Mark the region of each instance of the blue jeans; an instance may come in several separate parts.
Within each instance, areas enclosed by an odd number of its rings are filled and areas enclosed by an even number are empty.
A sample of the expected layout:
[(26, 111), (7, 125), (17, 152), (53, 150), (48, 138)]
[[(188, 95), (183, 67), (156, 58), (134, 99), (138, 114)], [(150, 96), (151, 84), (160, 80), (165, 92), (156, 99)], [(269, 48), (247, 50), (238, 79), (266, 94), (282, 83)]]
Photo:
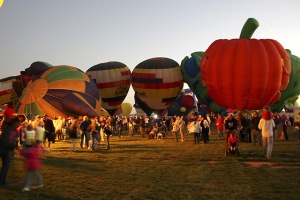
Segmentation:
[(35, 177), (37, 181), (37, 184), (38, 186), (43, 184), (42, 181), (42, 177), (39, 171), (40, 170), (27, 170), (26, 173), (25, 177), (24, 188), (29, 188), (31, 185), (31, 181), (33, 177)]
[(95, 147), (96, 141), (100, 142), (100, 135), (98, 134), (92, 134), (92, 150), (95, 150)]
[(193, 133), (194, 139), (194, 144), (199, 143), (200, 143), (200, 133), (195, 133), (197, 132)]
[(82, 131), (81, 136), (81, 147), (82, 147), (84, 139), (85, 137), (86, 147), (87, 149), (89, 146), (89, 144), (90, 136), (88, 131)]
[(263, 142), (264, 154), (268, 159), (270, 159), (272, 154), (273, 142), (273, 137), (262, 137)]
[(179, 130), (175, 131), (174, 135), (175, 133), (175, 139), (177, 143), (178, 141), (178, 136)]

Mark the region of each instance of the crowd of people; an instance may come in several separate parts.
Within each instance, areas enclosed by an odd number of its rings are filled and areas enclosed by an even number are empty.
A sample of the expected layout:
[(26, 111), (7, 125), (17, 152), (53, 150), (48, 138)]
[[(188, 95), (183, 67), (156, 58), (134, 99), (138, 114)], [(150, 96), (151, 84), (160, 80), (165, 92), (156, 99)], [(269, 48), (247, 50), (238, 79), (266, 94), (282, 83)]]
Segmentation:
[[(51, 118), (47, 115), (41, 116), (38, 115), (31, 119), (28, 119), (23, 115), (15, 117), (12, 108), (7, 107), (3, 112), (5, 116), (1, 122), (0, 154), (2, 159), (2, 165), (0, 177), (0, 186), (4, 186), (11, 158), (13, 157), (16, 149), (26, 158), (27, 168), (23, 191), (29, 191), (31, 187), (31, 180), (33, 176), (37, 179), (37, 184), (36, 188), (43, 186), (41, 174), (39, 172), (41, 165), (39, 159), (43, 151), (50, 151), (52, 142), (69, 140), (72, 141), (71, 149), (76, 152), (79, 147), (96, 151), (101, 148), (101, 143), (105, 145), (105, 149), (110, 150), (110, 136), (113, 134), (122, 139), (124, 131), (128, 132), (128, 137), (139, 135), (144, 138), (155, 139), (162, 139), (168, 137), (173, 137), (177, 143), (186, 141), (187, 134), (191, 134), (193, 139), (192, 142), (196, 144), (202, 143), (206, 144), (210, 142), (210, 137), (212, 133), (212, 126), (216, 126), (217, 136), (217, 140), (225, 140), (231, 150), (235, 150), (238, 146), (238, 142), (247, 142), (264, 147), (264, 155), (269, 159), (271, 159), (273, 143), (273, 139), (282, 139), (289, 140), (287, 127), (293, 125), (293, 119), (287, 119), (286, 115), (273, 114), (268, 107), (264, 107), (263, 111), (260, 115), (256, 110), (251, 113), (240, 112), (235, 114), (229, 113), (225, 116), (218, 114), (194, 115), (186, 117), (184, 116), (172, 116), (160, 118), (153, 116), (132, 116), (128, 117), (120, 116), (108, 116), (92, 117), (84, 116), (63, 118), (59, 116)], [(282, 134), (279, 133), (279, 126), (281, 126)], [(18, 144), (22, 145), (19, 149)]]

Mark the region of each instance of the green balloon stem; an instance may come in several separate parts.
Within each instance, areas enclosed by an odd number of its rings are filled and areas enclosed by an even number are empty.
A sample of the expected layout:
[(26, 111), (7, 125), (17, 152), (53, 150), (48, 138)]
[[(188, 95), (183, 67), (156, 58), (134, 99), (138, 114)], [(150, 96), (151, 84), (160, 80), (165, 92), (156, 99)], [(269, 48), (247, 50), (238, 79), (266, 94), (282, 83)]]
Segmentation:
[(253, 18), (249, 18), (245, 23), (243, 27), (240, 35), (240, 39), (251, 39), (252, 36), (255, 31), (258, 27), (259, 26), (259, 22), (255, 19)]

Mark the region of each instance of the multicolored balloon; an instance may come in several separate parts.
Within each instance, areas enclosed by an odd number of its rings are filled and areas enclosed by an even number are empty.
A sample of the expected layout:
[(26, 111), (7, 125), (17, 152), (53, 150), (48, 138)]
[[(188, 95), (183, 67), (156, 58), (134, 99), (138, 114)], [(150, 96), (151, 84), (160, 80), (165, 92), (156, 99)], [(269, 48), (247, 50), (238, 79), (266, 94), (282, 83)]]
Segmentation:
[(16, 109), (18, 113), (41, 115), (46, 114), (50, 116), (60, 116), (64, 117), (71, 116), (78, 116), (85, 115), (91, 117), (99, 117), (101, 113), (101, 101), (99, 101), (99, 94), (95, 83), (84, 73), (80, 70), (74, 67), (63, 65), (65, 66), (58, 66), (52, 67), (38, 75), (34, 76), (33, 80), (29, 82), (27, 86), (24, 90)]
[(167, 109), (168, 112), (167, 115), (172, 116), (176, 115), (179, 116), (189, 116), (191, 112), (193, 114), (198, 112), (198, 109), (196, 97), (194, 93), (189, 89), (183, 89), (182, 91), (177, 97), (174, 101)]
[(86, 74), (92, 78), (95, 82), (99, 91), (102, 101), (102, 107), (111, 115), (115, 114), (116, 110), (120, 107), (126, 96), (129, 90), (131, 82), (130, 81), (131, 72), (129, 68), (124, 64), (120, 62), (108, 62), (106, 63), (101, 63), (96, 65), (92, 67), (87, 70)]
[(159, 57), (157, 58), (152, 58), (144, 61), (137, 65), (133, 70), (131, 79), (133, 88), (135, 92), (135, 100), (139, 107), (143, 109), (145, 113), (149, 116), (154, 112), (159, 115), (173, 102), (181, 91), (183, 87), (183, 79), (182, 74), (180, 70), (179, 64), (175, 61), (168, 58)]

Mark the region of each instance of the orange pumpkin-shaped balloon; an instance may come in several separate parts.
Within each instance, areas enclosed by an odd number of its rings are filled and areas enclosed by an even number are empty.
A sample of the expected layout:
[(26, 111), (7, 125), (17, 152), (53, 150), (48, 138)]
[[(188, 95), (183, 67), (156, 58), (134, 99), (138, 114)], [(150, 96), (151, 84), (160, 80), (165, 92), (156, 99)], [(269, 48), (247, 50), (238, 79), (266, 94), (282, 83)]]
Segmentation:
[(260, 109), (266, 105), (270, 105), (279, 99), (280, 95), (280, 90), (285, 90), (288, 84), (291, 70), (291, 62), (288, 54), (278, 41), (270, 39), (250, 39), (255, 30), (258, 26), (258, 22), (254, 18), (249, 18), (245, 24), (241, 33), (240, 39), (236, 39), (228, 40), (224, 39), (214, 41), (205, 52), (200, 64), (203, 83), (204, 86), (207, 86), (207, 93), (215, 102), (224, 107), (229, 108), (242, 110), (247, 109), (247, 110)]

